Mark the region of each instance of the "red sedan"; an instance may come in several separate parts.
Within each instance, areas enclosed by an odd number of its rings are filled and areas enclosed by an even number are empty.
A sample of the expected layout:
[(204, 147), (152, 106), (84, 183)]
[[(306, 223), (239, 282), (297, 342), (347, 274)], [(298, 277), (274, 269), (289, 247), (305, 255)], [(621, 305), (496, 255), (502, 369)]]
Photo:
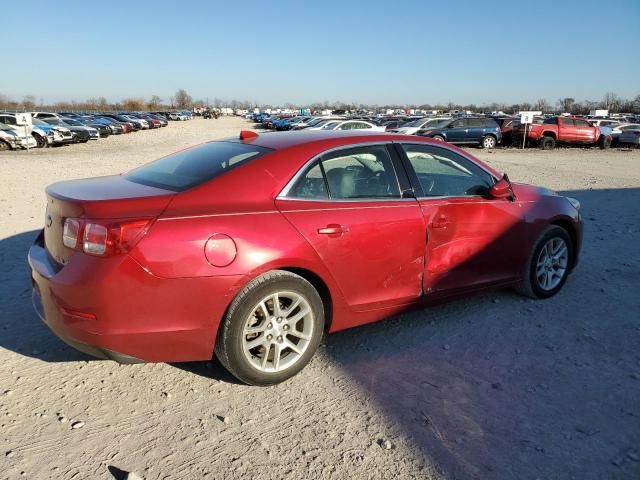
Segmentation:
[(379, 133), (306, 131), (258, 135), (243, 131), (239, 138), (210, 142), (178, 152), (122, 175), (60, 182), (47, 187), (46, 225), (29, 251), (35, 307), (45, 322), (62, 340), (89, 354), (122, 362), (169, 362), (210, 360), (214, 354), (234, 375), (248, 384), (263, 385), (281, 382), (301, 370), (315, 352), (324, 333), (373, 322), (408, 309), (487, 288), (512, 287), (533, 298), (547, 298), (559, 292), (577, 262), (583, 233), (579, 202), (539, 187), (517, 184), (457, 147), (419, 137)]

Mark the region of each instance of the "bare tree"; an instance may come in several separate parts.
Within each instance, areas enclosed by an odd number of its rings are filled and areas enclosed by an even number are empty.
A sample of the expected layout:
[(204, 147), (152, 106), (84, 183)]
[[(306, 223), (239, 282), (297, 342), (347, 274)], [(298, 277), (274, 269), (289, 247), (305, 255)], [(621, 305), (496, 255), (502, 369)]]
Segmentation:
[(157, 110), (159, 109), (162, 102), (162, 98), (157, 95), (152, 95), (150, 99), (147, 103), (147, 106), (149, 110)]
[(618, 109), (620, 102), (620, 100), (616, 94), (612, 92), (609, 92), (604, 95), (603, 100), (603, 106), (605, 109), (613, 111)]
[(192, 98), (184, 89), (179, 89), (175, 95), (175, 101), (177, 108), (191, 108), (193, 103)]
[(561, 113), (564, 112), (571, 112), (571, 110), (575, 102), (575, 99), (570, 97), (566, 97), (558, 100), (558, 105), (562, 111)]
[(36, 101), (36, 97), (32, 95), (27, 95), (23, 97), (22, 105), (25, 110), (30, 111), (34, 110), (35, 109)]

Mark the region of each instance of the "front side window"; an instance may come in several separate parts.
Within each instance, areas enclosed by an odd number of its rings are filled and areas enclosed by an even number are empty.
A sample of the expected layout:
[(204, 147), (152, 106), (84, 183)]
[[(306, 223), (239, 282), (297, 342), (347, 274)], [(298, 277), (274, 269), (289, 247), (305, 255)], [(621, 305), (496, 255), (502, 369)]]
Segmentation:
[(463, 128), (467, 125), (466, 124), (465, 120), (461, 119), (454, 121), (451, 125), (452, 128)]
[(295, 183), (288, 196), (295, 198), (308, 199), (331, 199), (335, 200), (400, 198), (400, 191), (396, 175), (388, 151), (384, 145), (375, 145), (371, 146), (347, 148), (325, 154)]
[(257, 158), (271, 151), (269, 148), (233, 142), (218, 141), (220, 142), (211, 142), (181, 151), (145, 165), (126, 174), (124, 178), (133, 182), (174, 191), (183, 191), (212, 179), (234, 168)]
[(494, 183), (491, 175), (469, 160), (456, 153), (449, 150), (428, 145), (404, 144), (403, 148), (423, 190), (424, 195), (428, 197), (449, 196), (469, 196), (486, 195), (489, 189)]

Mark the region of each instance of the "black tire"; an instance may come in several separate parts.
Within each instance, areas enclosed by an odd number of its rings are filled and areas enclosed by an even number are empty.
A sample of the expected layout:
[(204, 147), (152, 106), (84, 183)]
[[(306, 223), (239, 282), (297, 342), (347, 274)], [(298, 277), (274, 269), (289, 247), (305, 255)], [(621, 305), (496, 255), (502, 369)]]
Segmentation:
[(45, 148), (47, 145), (47, 140), (37, 133), (33, 133), (32, 131), (32, 136), (33, 136), (37, 143), (37, 148)]
[(482, 138), (481, 142), (481, 146), (486, 149), (492, 149), (496, 147), (497, 145), (497, 138), (492, 135), (486, 135)]
[(550, 136), (544, 136), (541, 140), (540, 138), (539, 145), (540, 149), (545, 150), (552, 150), (556, 147), (556, 142), (554, 138)]
[(0, 151), (6, 151), (11, 150), (11, 149), (10, 145), (3, 140), (0, 140)]
[(434, 135), (432, 138), (435, 140), (444, 142), (445, 140), (445, 138), (441, 135)]
[[(552, 297), (560, 291), (567, 279), (573, 263), (574, 255), (574, 246), (567, 231), (560, 227), (555, 225), (549, 225), (541, 234), (535, 244), (529, 256), (524, 274), (522, 280), (515, 288), (517, 292), (525, 296), (536, 299), (544, 299)], [(555, 287), (551, 289), (546, 289), (542, 288), (536, 275), (537, 263), (541, 251), (548, 242), (556, 238), (560, 238), (565, 242), (568, 252), (568, 263), (563, 276)]]
[(600, 148), (604, 150), (608, 149), (611, 147), (612, 143), (612, 137), (608, 135), (604, 136), (603, 136), (600, 142)]
[[(215, 355), (226, 369), (235, 377), (249, 385), (264, 386), (280, 383), (294, 376), (308, 363), (320, 344), (324, 331), (324, 324), (325, 320), (323, 302), (313, 285), (303, 278), (290, 272), (279, 270), (274, 270), (258, 277), (247, 284), (231, 303), (223, 320), (220, 325), (215, 348)], [(255, 367), (245, 356), (243, 349), (243, 338), (245, 323), (262, 299), (272, 294), (284, 290), (294, 292), (298, 295), (303, 296), (310, 306), (313, 314), (313, 330), (307, 347), (298, 360), (288, 368), (277, 372), (264, 372)]]

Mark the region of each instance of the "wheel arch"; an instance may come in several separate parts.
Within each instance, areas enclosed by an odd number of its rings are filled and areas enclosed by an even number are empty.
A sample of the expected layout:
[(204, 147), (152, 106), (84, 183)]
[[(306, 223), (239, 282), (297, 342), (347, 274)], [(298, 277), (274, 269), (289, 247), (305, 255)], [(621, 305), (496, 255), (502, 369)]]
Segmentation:
[(542, 132), (541, 137), (542, 138), (546, 137), (550, 137), (554, 139), (554, 140), (558, 140), (557, 139), (556, 133), (550, 130), (546, 130)]
[(297, 267), (279, 267), (278, 270), (288, 271), (289, 272), (298, 275), (308, 281), (316, 290), (320, 296), (323, 303), (325, 318), (325, 330), (328, 331), (330, 329), (333, 318), (333, 302), (330, 290), (328, 286), (321, 276), (318, 275), (312, 271), (305, 268)]

